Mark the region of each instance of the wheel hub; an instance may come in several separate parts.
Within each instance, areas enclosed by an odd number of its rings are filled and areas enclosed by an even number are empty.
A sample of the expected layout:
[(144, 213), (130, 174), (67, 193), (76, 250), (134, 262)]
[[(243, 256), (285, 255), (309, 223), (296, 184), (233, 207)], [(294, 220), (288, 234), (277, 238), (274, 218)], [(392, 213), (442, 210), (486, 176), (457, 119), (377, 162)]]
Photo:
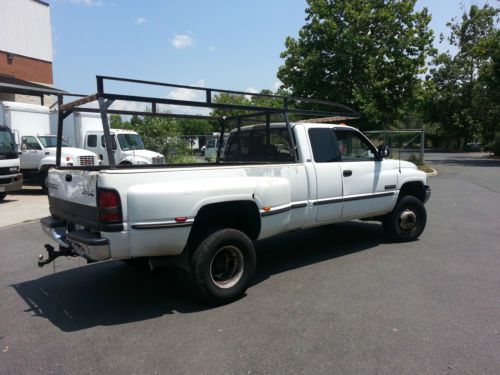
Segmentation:
[(224, 246), (217, 251), (211, 260), (210, 271), (210, 275), (213, 283), (218, 287), (224, 289), (231, 288), (239, 282), (243, 274), (244, 260), (241, 250), (234, 246)]
[(411, 230), (416, 226), (417, 222), (417, 216), (415, 212), (409, 209), (405, 209), (401, 214), (399, 219), (401, 229), (407, 231)]

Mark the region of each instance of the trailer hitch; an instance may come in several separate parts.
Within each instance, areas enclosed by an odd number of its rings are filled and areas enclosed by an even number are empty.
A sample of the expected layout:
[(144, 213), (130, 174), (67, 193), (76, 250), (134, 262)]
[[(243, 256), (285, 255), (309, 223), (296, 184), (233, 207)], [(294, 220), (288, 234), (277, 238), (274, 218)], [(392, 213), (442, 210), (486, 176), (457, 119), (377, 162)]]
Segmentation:
[(60, 246), (58, 251), (55, 250), (54, 247), (48, 244), (45, 244), (44, 246), (48, 254), (48, 258), (44, 260), (44, 255), (39, 253), (38, 258), (38, 267), (42, 267), (52, 262), (57, 258), (61, 256), (77, 256), (73, 253), (71, 248), (67, 248)]

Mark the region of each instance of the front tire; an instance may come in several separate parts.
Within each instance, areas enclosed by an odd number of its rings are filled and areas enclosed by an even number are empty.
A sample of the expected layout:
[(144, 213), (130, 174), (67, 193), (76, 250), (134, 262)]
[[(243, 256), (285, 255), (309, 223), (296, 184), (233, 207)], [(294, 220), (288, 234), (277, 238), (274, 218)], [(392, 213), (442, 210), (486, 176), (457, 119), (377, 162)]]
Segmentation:
[(39, 183), (42, 189), (42, 193), (45, 194), (49, 193), (48, 192), (47, 182), (48, 176), (48, 170), (44, 170), (46, 171), (41, 171), (39, 172), (38, 177)]
[(243, 232), (233, 229), (222, 229), (214, 232), (208, 236), (201, 242), (192, 255), (189, 270), (189, 277), (194, 290), (202, 299), (210, 304), (217, 305), (227, 303), (235, 300), (242, 296), (248, 287), (255, 272), (256, 258), (255, 251), (251, 240)]
[(0, 201), (1, 201), (5, 198), (7, 194), (3, 192), (1, 193), (0, 194)]
[(421, 234), (425, 228), (427, 219), (426, 210), (423, 203), (417, 198), (413, 196), (404, 196), (396, 205), (392, 212), (386, 215), (382, 221), (383, 228), (388, 237), (395, 242), (408, 242), (416, 240)]

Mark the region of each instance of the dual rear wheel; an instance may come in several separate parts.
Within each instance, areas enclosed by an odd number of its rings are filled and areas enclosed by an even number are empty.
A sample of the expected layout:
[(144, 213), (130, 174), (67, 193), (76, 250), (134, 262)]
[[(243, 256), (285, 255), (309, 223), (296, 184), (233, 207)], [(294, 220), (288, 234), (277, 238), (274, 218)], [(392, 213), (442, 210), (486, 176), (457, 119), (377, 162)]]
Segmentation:
[(221, 304), (233, 301), (243, 295), (248, 287), (254, 275), (256, 263), (256, 256), (252, 241), (241, 231), (229, 228), (214, 231), (198, 244), (191, 256), (188, 277), (195, 292), (205, 301), (211, 304)]

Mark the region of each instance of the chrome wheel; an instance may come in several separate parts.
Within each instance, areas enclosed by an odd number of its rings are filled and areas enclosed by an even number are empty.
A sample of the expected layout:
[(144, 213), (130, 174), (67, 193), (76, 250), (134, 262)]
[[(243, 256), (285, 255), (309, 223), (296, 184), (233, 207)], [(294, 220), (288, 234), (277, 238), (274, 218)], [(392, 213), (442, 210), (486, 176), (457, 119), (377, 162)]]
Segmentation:
[(234, 246), (230, 245), (219, 248), (213, 257), (210, 264), (210, 276), (214, 284), (221, 289), (227, 289), (232, 287), (238, 283), (243, 275), (244, 265), (244, 258), (241, 250)]
[(410, 209), (406, 209), (400, 214), (399, 219), (399, 223), (401, 230), (406, 231), (410, 231), (416, 227), (417, 223), (417, 216), (415, 212)]

